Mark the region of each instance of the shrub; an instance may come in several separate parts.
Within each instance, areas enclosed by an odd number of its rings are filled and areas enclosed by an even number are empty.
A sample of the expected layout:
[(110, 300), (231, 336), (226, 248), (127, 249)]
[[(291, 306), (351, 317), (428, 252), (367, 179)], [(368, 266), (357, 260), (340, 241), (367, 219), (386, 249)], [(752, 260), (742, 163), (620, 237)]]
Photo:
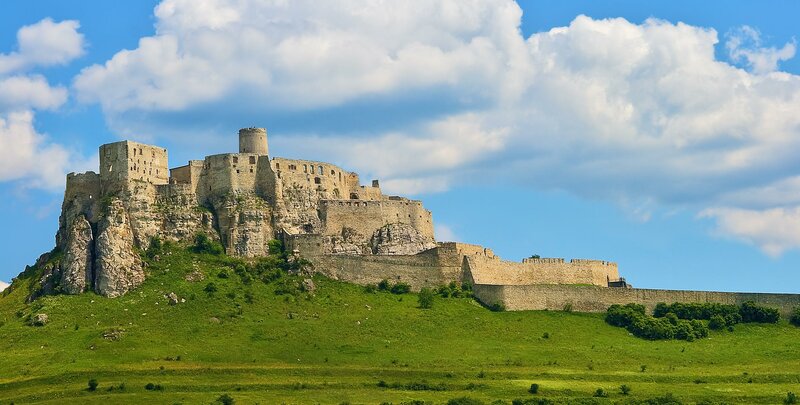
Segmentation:
[(217, 402), (221, 403), (223, 405), (231, 405), (235, 404), (235, 399), (228, 394), (222, 394), (217, 400)]
[(145, 252), (146, 256), (151, 259), (155, 257), (156, 255), (160, 254), (163, 248), (163, 243), (159, 236), (153, 236), (150, 240), (150, 244)]
[(785, 404), (797, 404), (798, 401), (797, 396), (796, 394), (792, 392), (788, 392), (786, 397), (783, 402)]
[(608, 395), (603, 388), (598, 388), (593, 395), (593, 397), (598, 397), (603, 398), (608, 397)]
[(779, 311), (775, 308), (768, 307), (757, 304), (752, 301), (748, 301), (741, 304), (740, 311), (742, 322), (751, 323), (776, 323), (779, 321), (780, 317)]
[(797, 308), (794, 308), (790, 317), (789, 322), (793, 325), (800, 327), (800, 307), (795, 307)]
[(533, 394), (537, 394), (539, 389), (539, 384), (535, 383), (531, 384), (529, 389), (528, 390), (529, 393)]
[(151, 382), (145, 385), (145, 389), (149, 391), (162, 391), (165, 389), (159, 384), (155, 384)]
[(192, 251), (196, 253), (202, 253), (214, 255), (220, 255), (224, 253), (224, 249), (220, 243), (211, 240), (206, 234), (202, 233), (198, 233), (195, 237), (195, 243), (193, 247), (192, 246)]
[(273, 239), (268, 242), (268, 253), (271, 255), (279, 255), (283, 253), (284, 251), (284, 247), (281, 241), (279, 240)]
[(721, 315), (715, 315), (710, 318), (709, 322), (708, 327), (713, 330), (721, 330), (725, 328), (726, 327), (726, 323), (725, 318)]
[(98, 386), (99, 385), (97, 380), (95, 379), (90, 379), (88, 382), (88, 391), (96, 391), (96, 390)]
[(432, 289), (426, 287), (421, 289), (419, 293), (418, 298), (419, 307), (424, 309), (428, 309), (432, 308), (434, 300), (435, 295)]
[(410, 292), (410, 285), (406, 283), (400, 282), (398, 282), (398, 283), (392, 286), (390, 290), (391, 293), (396, 294), (405, 294), (409, 292)]
[(657, 318), (665, 317), (673, 313), (678, 319), (693, 320), (710, 320), (713, 316), (718, 315), (722, 316), (726, 321), (727, 326), (740, 322), (739, 308), (735, 305), (730, 305), (715, 303), (676, 303), (671, 304), (659, 303), (654, 309), (653, 316)]
[(300, 294), (300, 287), (299, 282), (295, 279), (290, 277), (280, 280), (275, 289), (275, 295), (289, 295), (296, 296)]
[(628, 386), (624, 384), (620, 386), (620, 391), (622, 395), (629, 395), (631, 388)]
[(210, 282), (204, 287), (204, 291), (209, 295), (213, 295), (216, 291), (217, 293), (218, 289), (216, 285), (212, 282)]
[(371, 284), (367, 284), (369, 285), (364, 286), (364, 291), (365, 293), (369, 293), (371, 294), (376, 292), (377, 290), (377, 289), (376, 285)]
[(501, 312), (505, 311), (505, 305), (501, 302), (499, 301), (492, 304), (488, 305), (488, 309), (494, 312)]
[(389, 290), (391, 287), (389, 282), (385, 279), (382, 279), (377, 285), (378, 290), (381, 291), (389, 291)]
[(484, 405), (484, 402), (480, 400), (468, 397), (458, 397), (460, 398), (456, 398), (448, 400), (447, 405)]

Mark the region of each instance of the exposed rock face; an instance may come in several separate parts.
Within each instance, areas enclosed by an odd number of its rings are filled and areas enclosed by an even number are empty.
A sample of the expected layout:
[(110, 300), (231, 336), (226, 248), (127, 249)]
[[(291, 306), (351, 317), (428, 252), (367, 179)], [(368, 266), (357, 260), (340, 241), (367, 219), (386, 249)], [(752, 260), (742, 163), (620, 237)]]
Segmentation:
[(411, 225), (400, 223), (386, 225), (377, 230), (372, 236), (370, 243), (373, 254), (384, 255), (413, 255), (425, 250), (436, 247), (436, 243), (433, 239), (425, 237)]
[(273, 238), (272, 213), (266, 201), (253, 194), (243, 194), (241, 195), (230, 195), (215, 204), (220, 232), (224, 246), (229, 254), (242, 257), (252, 257), (265, 256), (269, 254), (269, 241)]
[(138, 286), (144, 281), (145, 276), (141, 260), (134, 250), (134, 237), (127, 212), (121, 200), (115, 200), (109, 205), (107, 214), (99, 223), (99, 227), (95, 250), (96, 257), (95, 264), (95, 292), (110, 297), (117, 297)]
[(357, 255), (366, 254), (371, 254), (372, 249), (364, 236), (360, 234), (352, 228), (344, 227), (340, 236), (335, 236), (329, 237), (325, 240), (326, 246), (326, 251), (333, 254), (353, 254)]
[(69, 294), (79, 294), (85, 291), (92, 286), (93, 245), (94, 245), (93, 236), (91, 226), (85, 217), (81, 215), (76, 217), (69, 229), (63, 258), (61, 262), (61, 279), (60, 284), (62, 292)]

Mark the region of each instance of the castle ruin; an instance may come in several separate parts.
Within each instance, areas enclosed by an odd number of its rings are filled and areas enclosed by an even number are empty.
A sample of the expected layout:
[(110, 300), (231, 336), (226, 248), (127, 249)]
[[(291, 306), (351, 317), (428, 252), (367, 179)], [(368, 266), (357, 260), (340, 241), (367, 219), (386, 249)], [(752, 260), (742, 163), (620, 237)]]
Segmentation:
[[(532, 258), (517, 262), (502, 260), (486, 247), (461, 243), (435, 241), (432, 215), (419, 201), (383, 194), (376, 179), (368, 186), (361, 185), (359, 175), (327, 162), (271, 157), (265, 128), (246, 128), (239, 131), (239, 152), (213, 155), (169, 169), (167, 149), (130, 141), (113, 142), (99, 147), (100, 172), (69, 173), (56, 238), (56, 251), (62, 254), (57, 266), (50, 269), (41, 279), (41, 293), (77, 294), (90, 290), (109, 297), (122, 295), (141, 284), (147, 275), (138, 252), (147, 248), (155, 236), (163, 240), (189, 242), (200, 232), (222, 243), (228, 255), (249, 258), (268, 255), (270, 240), (281, 239), (286, 249), (311, 261), (316, 271), (335, 279), (362, 284), (375, 284), (383, 280), (408, 283), (414, 289), (434, 287), (455, 281), (472, 283), (476, 298), (488, 305), (501, 303), (510, 309), (559, 309), (568, 304), (578, 310), (603, 310), (612, 303), (645, 302), (657, 292), (673, 301), (708, 300), (712, 302), (728, 302), (739, 298), (721, 295), (632, 289), (619, 274), (617, 264), (600, 260)], [(776, 300), (797, 305), (798, 296)]]

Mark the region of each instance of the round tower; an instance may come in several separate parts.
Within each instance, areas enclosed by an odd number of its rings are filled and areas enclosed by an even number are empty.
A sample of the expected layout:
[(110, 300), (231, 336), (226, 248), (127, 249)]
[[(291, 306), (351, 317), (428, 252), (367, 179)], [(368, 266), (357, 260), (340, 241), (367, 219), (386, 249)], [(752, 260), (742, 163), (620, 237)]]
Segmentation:
[(244, 128), (239, 130), (239, 153), (254, 153), (260, 155), (268, 155), (267, 133), (265, 128), (254, 128)]

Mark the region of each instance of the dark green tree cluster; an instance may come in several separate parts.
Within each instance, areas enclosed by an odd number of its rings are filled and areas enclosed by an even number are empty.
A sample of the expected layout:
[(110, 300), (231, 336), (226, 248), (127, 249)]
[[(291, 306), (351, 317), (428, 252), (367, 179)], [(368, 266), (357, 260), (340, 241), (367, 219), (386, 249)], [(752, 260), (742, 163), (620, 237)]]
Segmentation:
[(411, 288), (409, 284), (402, 282), (398, 282), (392, 285), (388, 280), (384, 279), (379, 282), (377, 286), (377, 291), (389, 292), (393, 294), (405, 294), (409, 292)]
[(468, 298), (472, 296), (472, 286), (469, 282), (465, 282), (460, 284), (455, 282), (456, 281), (451, 281), (449, 284), (441, 286), (435, 290), (437, 294), (444, 298), (459, 298), (463, 297)]
[(645, 306), (637, 304), (628, 304), (624, 305), (613, 305), (607, 310), (606, 322), (614, 326), (623, 327), (635, 336), (646, 339), (652, 340), (675, 339), (691, 341), (708, 336), (708, 329), (702, 321), (680, 319), (674, 314), (658, 318), (646, 314)]

